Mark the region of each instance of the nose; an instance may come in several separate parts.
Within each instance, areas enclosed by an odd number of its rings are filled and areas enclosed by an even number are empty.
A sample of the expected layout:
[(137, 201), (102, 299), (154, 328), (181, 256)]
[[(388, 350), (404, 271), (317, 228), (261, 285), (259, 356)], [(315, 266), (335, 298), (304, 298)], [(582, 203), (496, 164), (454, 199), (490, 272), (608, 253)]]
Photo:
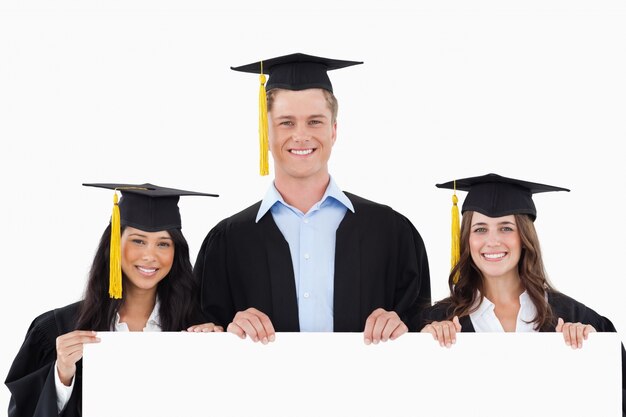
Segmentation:
[(142, 256), (142, 260), (148, 262), (154, 261), (156, 259), (155, 252), (156, 249), (154, 245), (146, 245), (143, 251)]
[(307, 141), (311, 138), (305, 127), (301, 125), (299, 125), (295, 130), (293, 134), (293, 137), (294, 141), (298, 142), (302, 142)]
[(490, 246), (495, 247), (500, 246), (500, 240), (498, 234), (494, 232), (493, 232), (488, 235), (487, 245)]

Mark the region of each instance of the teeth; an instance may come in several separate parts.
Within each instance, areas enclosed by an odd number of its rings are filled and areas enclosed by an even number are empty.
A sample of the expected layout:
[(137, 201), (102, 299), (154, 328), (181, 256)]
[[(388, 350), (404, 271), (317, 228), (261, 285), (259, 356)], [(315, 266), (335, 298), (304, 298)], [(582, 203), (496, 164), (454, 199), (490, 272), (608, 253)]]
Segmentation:
[(503, 257), (507, 254), (505, 253), (492, 253), (488, 254), (486, 252), (483, 256), (488, 259), (498, 259)]
[(154, 273), (156, 270), (156, 268), (149, 268), (137, 267), (141, 272), (148, 273)]
[(313, 152), (313, 149), (299, 150), (292, 149), (290, 152), (298, 155), (307, 155)]

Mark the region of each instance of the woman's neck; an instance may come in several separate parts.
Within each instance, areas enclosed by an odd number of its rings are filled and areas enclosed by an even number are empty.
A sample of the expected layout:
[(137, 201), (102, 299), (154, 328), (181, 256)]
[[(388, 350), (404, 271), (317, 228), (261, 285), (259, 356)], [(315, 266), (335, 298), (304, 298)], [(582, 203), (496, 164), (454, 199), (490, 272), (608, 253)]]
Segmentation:
[(524, 288), (518, 275), (517, 274), (504, 277), (484, 277), (484, 296), (497, 305), (499, 303), (508, 303), (512, 301), (518, 302), (520, 295), (524, 292)]
[(125, 322), (128, 326), (130, 331), (141, 331), (144, 329), (156, 303), (156, 288), (148, 290), (144, 290), (126, 289), (124, 296), (124, 301), (119, 311), (120, 318), (120, 322)]

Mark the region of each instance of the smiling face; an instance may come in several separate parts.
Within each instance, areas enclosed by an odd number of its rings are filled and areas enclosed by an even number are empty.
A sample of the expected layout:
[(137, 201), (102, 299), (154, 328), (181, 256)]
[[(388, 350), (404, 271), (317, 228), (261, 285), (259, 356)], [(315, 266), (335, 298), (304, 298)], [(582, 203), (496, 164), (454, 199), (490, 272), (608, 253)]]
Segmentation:
[(492, 218), (474, 211), (472, 218), (469, 240), (470, 252), (473, 261), (486, 279), (497, 278), (519, 278), (518, 265), (521, 255), (521, 240), (514, 215)]
[(127, 289), (132, 291), (136, 289), (147, 290), (155, 290), (158, 283), (170, 272), (173, 263), (175, 247), (168, 231), (148, 232), (127, 226), (121, 236), (122, 270), (126, 278)]
[(332, 119), (332, 113), (322, 89), (309, 89), (299, 91), (283, 90), (275, 91), (271, 108), (268, 114), (269, 136), (269, 145), (273, 157), (277, 180), (328, 179), (328, 162), (336, 137), (336, 123)]

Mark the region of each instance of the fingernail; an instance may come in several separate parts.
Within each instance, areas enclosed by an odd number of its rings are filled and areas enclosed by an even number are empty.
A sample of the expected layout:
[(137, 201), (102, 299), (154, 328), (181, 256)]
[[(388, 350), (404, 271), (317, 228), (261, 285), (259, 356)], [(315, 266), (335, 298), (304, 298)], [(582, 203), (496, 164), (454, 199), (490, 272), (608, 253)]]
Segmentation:
[(371, 340), (367, 338), (365, 340), (365, 344), (367, 345), (371, 344)]
[(275, 335), (271, 335), (269, 339), (271, 342), (275, 341)]
[(262, 340), (263, 345), (264, 344), (267, 344), (268, 342), (267, 336), (266, 338), (265, 336)]

